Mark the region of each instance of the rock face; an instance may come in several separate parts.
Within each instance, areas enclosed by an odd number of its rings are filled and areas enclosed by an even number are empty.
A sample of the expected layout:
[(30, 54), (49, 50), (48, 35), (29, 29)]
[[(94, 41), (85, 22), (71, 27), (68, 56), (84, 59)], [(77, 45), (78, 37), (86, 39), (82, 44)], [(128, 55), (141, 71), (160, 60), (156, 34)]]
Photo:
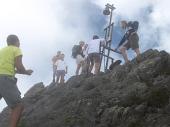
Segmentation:
[[(169, 102), (170, 92), (170, 55), (163, 51), (159, 52), (156, 50), (149, 50), (141, 55), (141, 62), (137, 63), (136, 59), (132, 60), (128, 65), (120, 65), (114, 68), (112, 71), (94, 76), (85, 77), (84, 75), (76, 76), (69, 79), (66, 84), (58, 86), (52, 84), (45, 88), (42, 83), (34, 86), (29, 92), (25, 94), (24, 100), (25, 108), (19, 127), (170, 127), (170, 106)], [(0, 127), (7, 127), (9, 112), (7, 107), (0, 115)]]

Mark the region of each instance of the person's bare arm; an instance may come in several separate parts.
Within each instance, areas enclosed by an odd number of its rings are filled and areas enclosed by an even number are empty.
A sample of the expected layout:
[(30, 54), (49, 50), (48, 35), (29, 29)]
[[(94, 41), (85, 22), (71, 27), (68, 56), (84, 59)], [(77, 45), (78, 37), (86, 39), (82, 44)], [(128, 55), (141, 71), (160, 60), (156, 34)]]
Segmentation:
[(15, 61), (16, 73), (20, 74), (31, 75), (33, 72), (34, 71), (30, 69), (26, 70), (22, 62), (22, 54), (21, 56), (17, 56), (15, 59)]

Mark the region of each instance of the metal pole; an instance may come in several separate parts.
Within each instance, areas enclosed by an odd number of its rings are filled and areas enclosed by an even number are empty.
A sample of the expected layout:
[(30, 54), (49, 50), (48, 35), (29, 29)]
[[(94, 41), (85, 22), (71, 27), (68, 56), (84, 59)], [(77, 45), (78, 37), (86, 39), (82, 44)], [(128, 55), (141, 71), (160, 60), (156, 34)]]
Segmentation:
[[(107, 47), (111, 48), (112, 38), (112, 36), (113, 26), (111, 26), (112, 22), (112, 14), (113, 10), (113, 6), (112, 4), (110, 16), (109, 27), (109, 32), (108, 36), (109, 34), (108, 39), (110, 39), (106, 41), (108, 41), (106, 45)], [(105, 69), (105, 72), (107, 70), (109, 61), (109, 57), (107, 57)], [(111, 55), (110, 54), (110, 50), (108, 50), (107, 56)]]
[[(105, 33), (106, 47), (103, 47), (101, 50), (101, 44), (100, 47), (101, 59), (100, 66), (101, 69), (101, 66), (103, 58), (104, 56), (104, 71), (106, 71), (108, 67), (109, 59), (111, 58), (112, 62), (113, 60), (109, 55), (110, 55), (110, 51), (112, 51), (111, 46), (112, 41), (113, 25), (112, 20), (113, 10), (116, 9), (112, 3), (112, 5), (108, 4), (106, 6), (106, 10), (104, 10), (104, 15), (110, 15), (109, 25), (104, 29)], [(105, 49), (107, 49), (108, 47), (108, 50), (106, 54), (105, 53)], [(106, 56), (107, 58), (105, 62), (105, 60)]]
[(111, 25), (112, 21), (112, 15), (113, 9), (113, 5), (112, 5), (110, 17), (110, 20), (109, 25)]

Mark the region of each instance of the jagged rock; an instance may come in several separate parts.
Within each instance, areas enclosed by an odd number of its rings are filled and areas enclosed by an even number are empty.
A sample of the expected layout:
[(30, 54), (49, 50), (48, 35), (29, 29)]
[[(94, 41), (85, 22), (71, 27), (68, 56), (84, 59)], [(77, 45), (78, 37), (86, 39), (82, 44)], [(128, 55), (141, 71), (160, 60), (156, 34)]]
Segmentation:
[(35, 96), (35, 95), (43, 90), (44, 90), (45, 87), (44, 86), (42, 82), (35, 84), (31, 89), (30, 87), (30, 91), (29, 89), (26, 94), (25, 93), (24, 97), (30, 97)]
[[(59, 86), (52, 84), (46, 87), (44, 87), (43, 83), (38, 83), (27, 92), (23, 100), (25, 107), (22, 118), (21, 118), (19, 127), (170, 127), (170, 102), (169, 104), (170, 96), (170, 55), (164, 51), (152, 50), (152, 49), (141, 54), (141, 59), (139, 64), (135, 58), (128, 64), (115, 66), (112, 70), (106, 73), (101, 73), (97, 75), (86, 75), (74, 76), (69, 79), (66, 84)], [(0, 115), (0, 127), (7, 127), (9, 115), (9, 110), (7, 107)]]

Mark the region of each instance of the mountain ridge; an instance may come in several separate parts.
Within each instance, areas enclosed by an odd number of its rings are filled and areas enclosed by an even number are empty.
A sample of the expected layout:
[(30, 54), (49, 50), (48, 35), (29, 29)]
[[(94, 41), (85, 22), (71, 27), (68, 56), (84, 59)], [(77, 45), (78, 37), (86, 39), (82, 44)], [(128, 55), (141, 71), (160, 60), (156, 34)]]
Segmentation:
[[(21, 118), (19, 127), (114, 127), (170, 127), (170, 106), (169, 102), (170, 94), (170, 55), (166, 52), (151, 49), (141, 54), (141, 60), (139, 64), (135, 58), (128, 64), (116, 66), (114, 69), (105, 73), (101, 73), (97, 75), (91, 75), (87, 77), (86, 75), (74, 76), (69, 79), (64, 85), (57, 86), (53, 84), (49, 84), (46, 88), (42, 82), (35, 84), (25, 95), (23, 99), (25, 107), (22, 118)], [(9, 110), (10, 109), (6, 108), (0, 114), (0, 127), (6, 127), (8, 122)]]

